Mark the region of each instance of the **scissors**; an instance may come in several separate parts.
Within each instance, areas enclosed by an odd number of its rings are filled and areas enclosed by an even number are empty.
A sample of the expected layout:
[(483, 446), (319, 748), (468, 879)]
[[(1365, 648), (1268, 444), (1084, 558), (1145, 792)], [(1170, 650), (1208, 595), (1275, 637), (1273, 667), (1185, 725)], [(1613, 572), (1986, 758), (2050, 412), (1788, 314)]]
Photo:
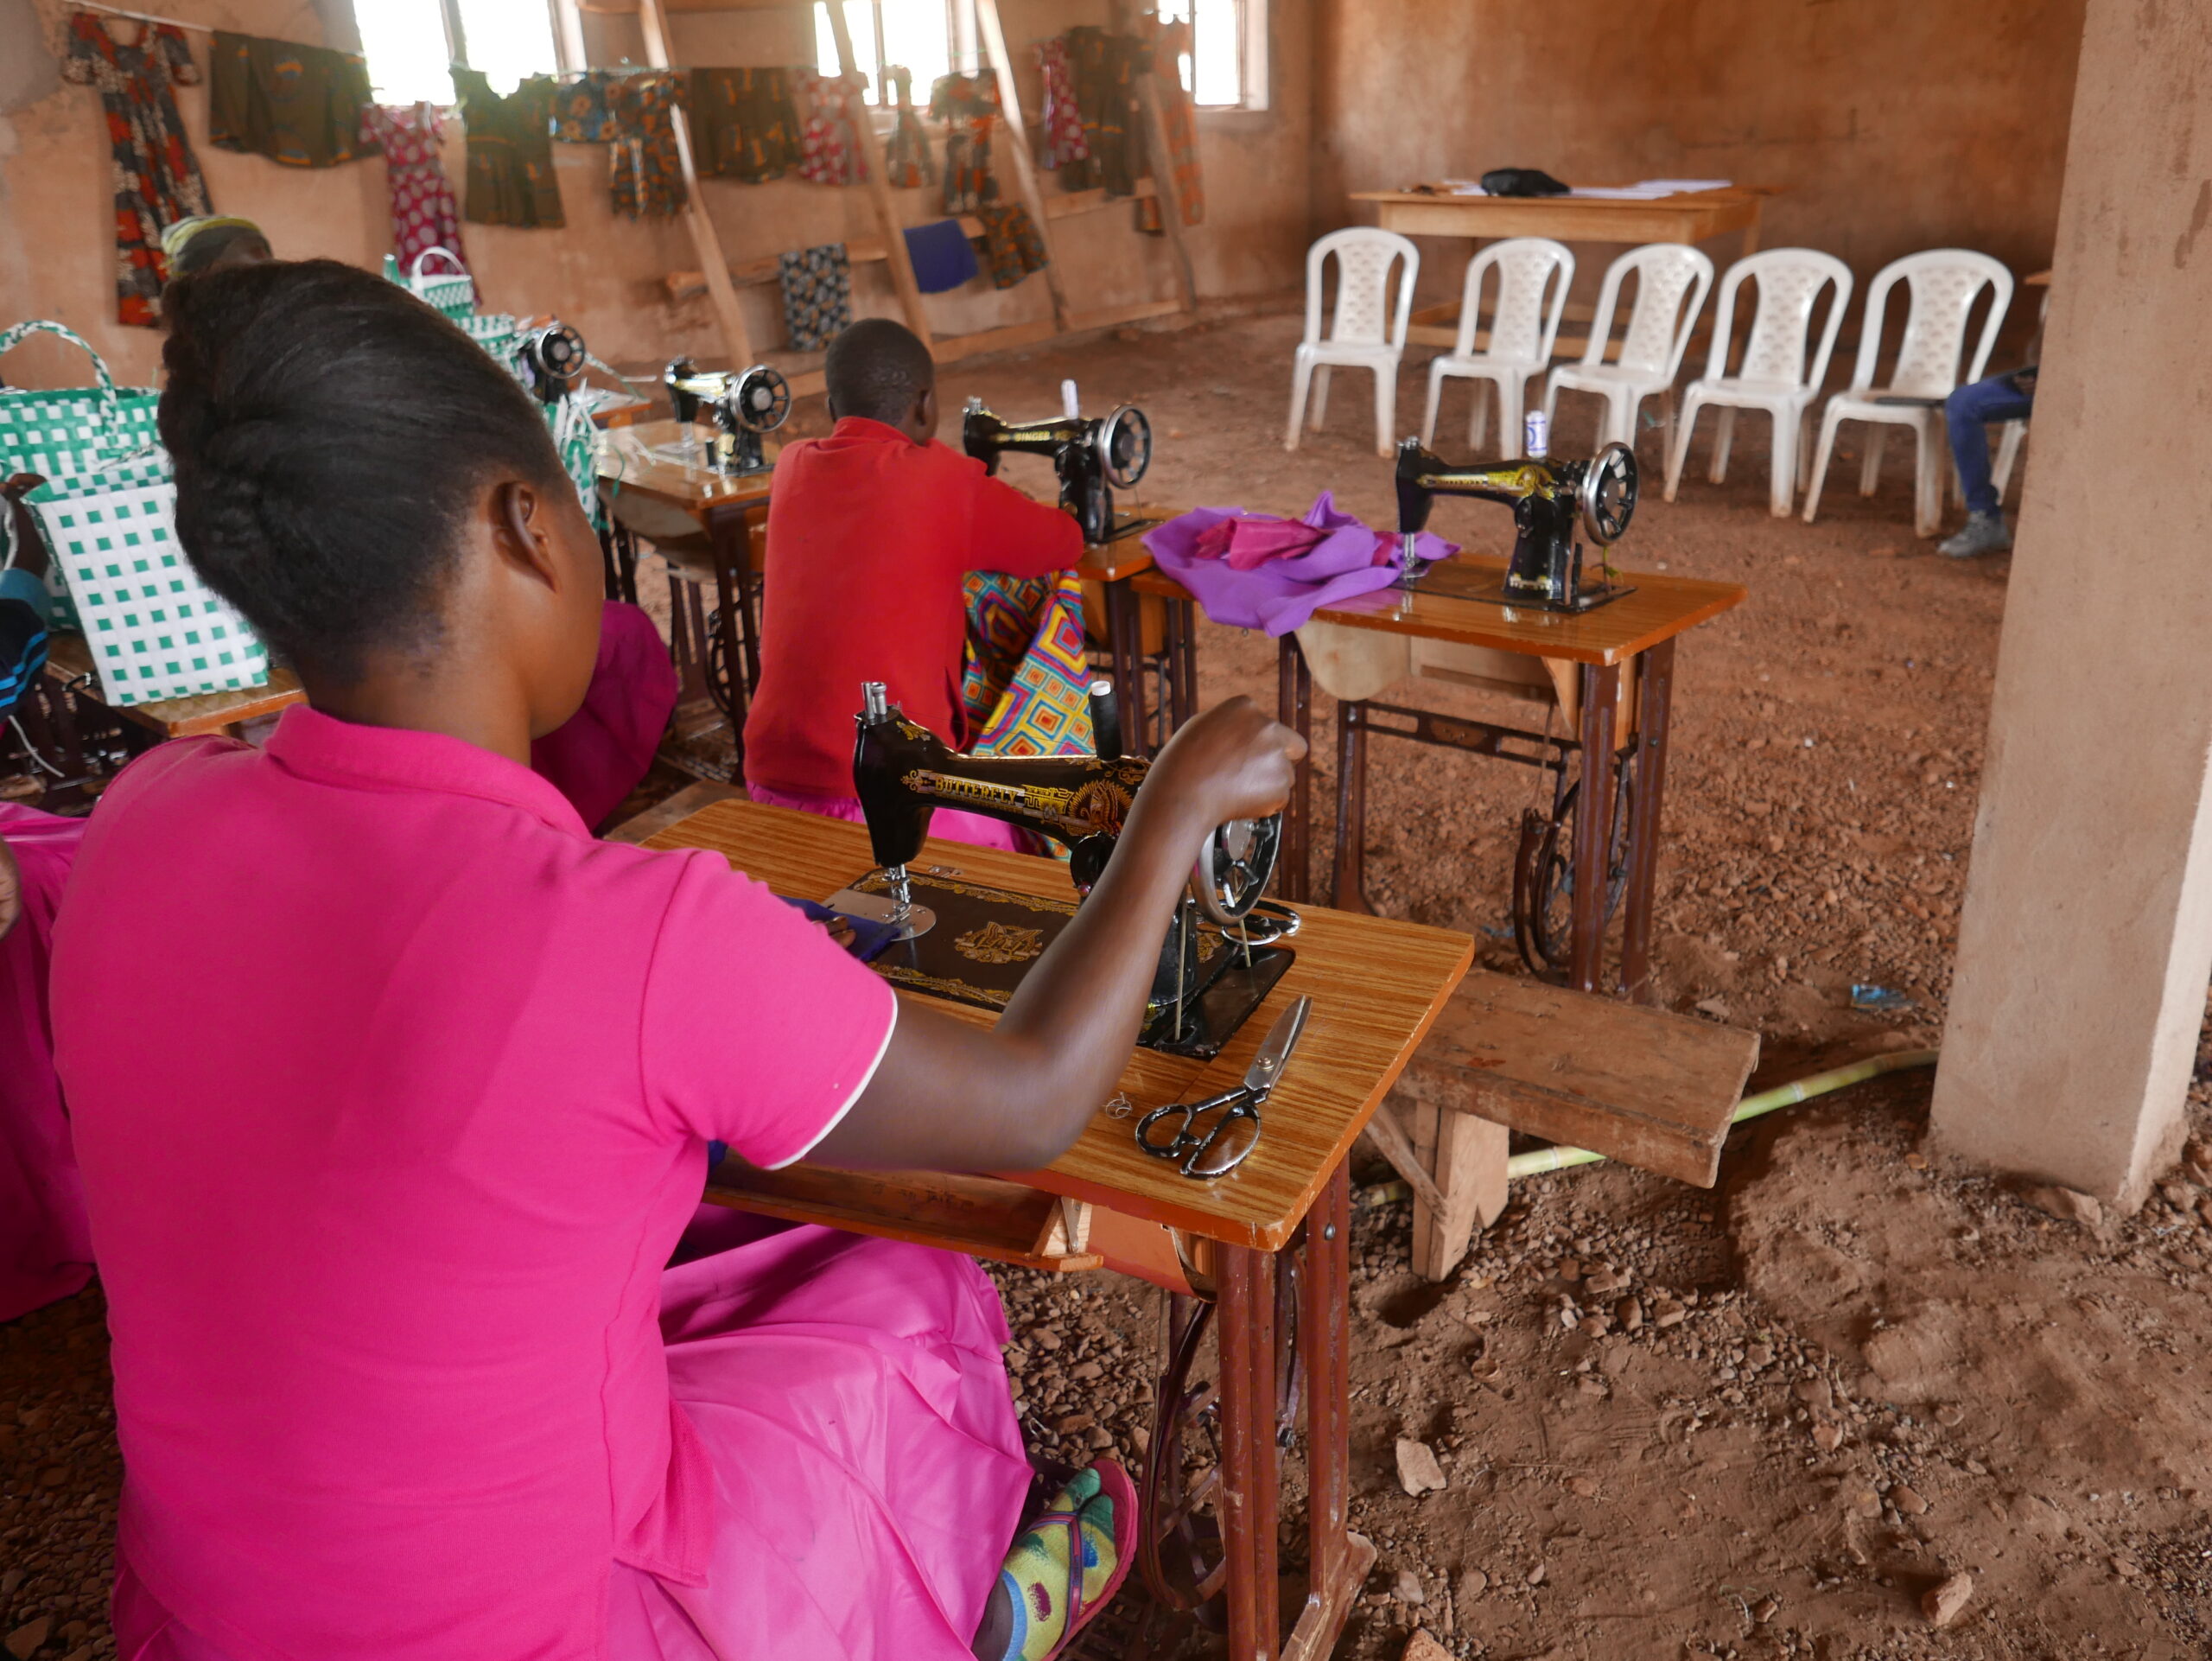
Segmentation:
[(1182, 1175), (1205, 1181), (1224, 1175), (1243, 1161), (1257, 1143), (1261, 1128), (1259, 1109), (1271, 1093), (1298, 1042), (1310, 1012), (1311, 996), (1300, 996), (1277, 1020), (1236, 1089), (1194, 1103), (1169, 1104), (1147, 1112), (1135, 1125), (1138, 1147), (1154, 1157), (1179, 1161)]

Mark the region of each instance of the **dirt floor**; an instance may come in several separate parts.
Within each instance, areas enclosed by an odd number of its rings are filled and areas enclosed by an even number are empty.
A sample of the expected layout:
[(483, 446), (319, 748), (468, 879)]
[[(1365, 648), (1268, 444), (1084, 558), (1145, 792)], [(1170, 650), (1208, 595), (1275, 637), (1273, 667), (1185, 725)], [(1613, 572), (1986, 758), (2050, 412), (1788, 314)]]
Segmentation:
[[(1530, 1180), (1451, 1282), (1430, 1288), (1408, 1272), (1408, 1211), (1379, 1161), (1363, 1161), (1356, 1224), (1355, 1520), (1382, 1556), (1340, 1655), (1366, 1661), (1446, 1654), (1510, 1661), (1810, 1656), (1834, 1661), (2212, 1656), (2212, 1405), (2202, 1289), (2212, 1228), (2212, 1146), (2133, 1218), (2094, 1218), (1924, 1155), (1927, 1074), (1900, 1073), (1739, 1132), (1712, 1194), (1607, 1166)], [(1761, 1029), (1767, 1046), (1755, 1089), (1867, 1053), (1938, 1041), (1967, 858), (2007, 562), (1942, 560), (1911, 536), (1905, 448), (1874, 499), (1856, 495), (1857, 449), (1840, 454), (1818, 525), (1768, 517), (1764, 423), (1745, 420), (1729, 482), (1707, 484), (1704, 432), (1677, 504), (1660, 501), (1658, 435), (1641, 447), (1649, 487), (1620, 562), (1746, 584), (1750, 601), (1683, 642), (1660, 888), (1662, 991), (1671, 1007)], [(1327, 432), (1282, 451), (1293, 321), (1264, 317), (1186, 333), (1143, 333), (950, 368), (942, 388), (948, 411), (974, 393), (1014, 419), (1049, 413), (1072, 375), (1090, 412), (1132, 401), (1150, 413), (1160, 449), (1145, 498), (1300, 512), (1319, 490), (1387, 525), (1389, 469), (1372, 451), (1366, 377), (1339, 373)], [(0, 1328), (0, 1642), (20, 1660), (111, 1654), (103, 1612), (118, 1474), (98, 1290)], [(1534, 775), (1499, 763), (1378, 741), (1370, 753), (1369, 896), (1381, 910), (1472, 932), (1487, 967), (1522, 973), (1509, 936), (1509, 854)], [(1070, 1458), (1143, 1446), (1160, 1295), (1109, 1276), (1064, 1283), (1006, 1273), (1014, 1378), (1039, 1450)], [(1209, 625), (1201, 631), (1201, 697), (1274, 695), (1273, 643)], [(1503, 509), (1442, 502), (1433, 528), (1485, 550), (1508, 545)], [(1396, 1474), (1402, 1438), (1435, 1452), (1447, 1486), (1409, 1498)], [(1527, 708), (1425, 685), (1421, 702), (1519, 722)], [(1587, 449), (1590, 410), (1562, 410), (1554, 453)], [(1968, 1576), (1965, 1604), (1939, 1628), (1923, 1600)], [(1440, 449), (1462, 449), (1465, 391), (1454, 389)], [(1401, 426), (1420, 414), (1419, 364), (1400, 387)], [(1285, 1558), (1295, 1572), (1302, 1523), (1291, 1483)], [(2212, 1059), (2201, 1058), (2192, 1099), (2201, 1136)], [(1320, 845), (1327, 846), (1330, 756), (1322, 754)], [(1853, 1009), (1853, 985), (1881, 989), (1880, 1010)], [(820, 430), (819, 404), (800, 407), (793, 431)]]

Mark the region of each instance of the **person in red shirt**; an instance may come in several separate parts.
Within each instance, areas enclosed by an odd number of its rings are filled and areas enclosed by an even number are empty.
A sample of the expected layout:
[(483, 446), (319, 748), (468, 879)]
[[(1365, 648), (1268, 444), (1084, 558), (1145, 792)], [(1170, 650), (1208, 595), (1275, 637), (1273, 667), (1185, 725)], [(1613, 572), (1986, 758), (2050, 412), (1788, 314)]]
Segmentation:
[[(786, 445), (777, 461), (767, 521), (761, 677), (745, 729), (745, 780), (754, 800), (858, 822), (863, 818), (851, 781), (855, 724), (864, 681), (880, 680), (904, 712), (957, 750), (969, 744), (960, 691), (965, 633), (964, 576), (974, 570), (1033, 577), (1077, 564), (1084, 546), (1076, 519), (988, 475), (983, 464), (934, 440), (939, 416), (931, 357), (918, 336), (889, 319), (863, 319), (831, 342), (825, 369), (832, 435)], [(932, 832), (992, 846), (1018, 846), (1013, 828), (980, 816), (938, 809)]]

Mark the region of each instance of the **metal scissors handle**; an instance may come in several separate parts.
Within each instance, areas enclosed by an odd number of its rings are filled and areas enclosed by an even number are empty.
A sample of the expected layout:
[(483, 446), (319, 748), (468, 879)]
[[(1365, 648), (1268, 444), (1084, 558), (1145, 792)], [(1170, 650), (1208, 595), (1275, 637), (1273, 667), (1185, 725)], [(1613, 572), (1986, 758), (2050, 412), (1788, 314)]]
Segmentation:
[(1259, 1108), (1268, 1098), (1300, 1035), (1310, 1009), (1311, 998), (1300, 996), (1276, 1021), (1237, 1088), (1194, 1103), (1172, 1103), (1151, 1111), (1138, 1122), (1135, 1133), (1139, 1148), (1154, 1157), (1178, 1161), (1181, 1174), (1203, 1181), (1226, 1174), (1241, 1164), (1256, 1145), (1261, 1130)]

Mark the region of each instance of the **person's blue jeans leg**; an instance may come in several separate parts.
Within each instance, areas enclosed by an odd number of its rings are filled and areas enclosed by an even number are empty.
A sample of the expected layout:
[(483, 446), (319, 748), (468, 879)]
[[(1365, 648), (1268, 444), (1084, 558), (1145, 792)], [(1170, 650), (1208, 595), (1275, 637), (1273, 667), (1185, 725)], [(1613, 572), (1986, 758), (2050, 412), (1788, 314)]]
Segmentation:
[(2019, 391), (2010, 375), (1999, 375), (1958, 388), (1946, 400), (1945, 411), (1949, 439), (1969, 512), (1993, 515), (1999, 512), (1999, 500), (1993, 483), (1986, 428), (1991, 424), (2027, 417), (2031, 413), (2032, 396)]

